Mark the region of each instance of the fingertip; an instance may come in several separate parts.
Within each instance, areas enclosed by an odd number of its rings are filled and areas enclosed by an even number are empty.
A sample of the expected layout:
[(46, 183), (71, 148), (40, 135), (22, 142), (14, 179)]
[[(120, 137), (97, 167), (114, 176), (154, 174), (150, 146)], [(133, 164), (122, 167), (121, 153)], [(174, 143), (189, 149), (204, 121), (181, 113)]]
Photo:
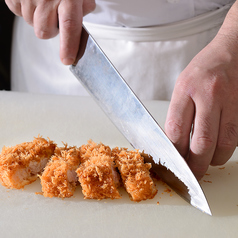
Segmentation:
[(85, 16), (96, 9), (96, 5), (95, 0), (90, 0), (92, 1), (84, 1), (83, 4), (83, 16)]
[[(194, 154), (190, 151), (187, 161), (187, 163), (189, 167), (198, 181), (202, 179), (208, 169), (210, 164), (210, 159), (209, 161), (208, 156), (206, 159), (202, 160), (199, 156)], [(203, 158), (205, 157), (204, 155)]]
[(195, 175), (195, 176), (197, 180), (198, 181), (202, 181), (200, 180), (204, 177), (205, 173), (204, 174), (200, 175), (202, 174), (198, 175)]
[(211, 161), (210, 165), (213, 166), (219, 166), (223, 165), (229, 160), (230, 156), (229, 157), (225, 156), (223, 157), (222, 157), (219, 159), (215, 158)]
[(54, 37), (58, 34), (58, 30), (56, 28), (54, 29), (47, 29), (45, 30), (41, 28), (39, 30), (36, 26), (35, 28), (34, 26), (35, 34), (38, 37), (36, 38), (43, 39), (49, 39)]
[(75, 61), (75, 59), (73, 58), (62, 58), (61, 61), (64, 65), (72, 65)]
[(208, 168), (209, 167), (204, 168), (206, 167), (194, 167), (191, 165), (189, 165), (190, 168), (197, 180), (200, 181), (202, 179), (206, 172)]

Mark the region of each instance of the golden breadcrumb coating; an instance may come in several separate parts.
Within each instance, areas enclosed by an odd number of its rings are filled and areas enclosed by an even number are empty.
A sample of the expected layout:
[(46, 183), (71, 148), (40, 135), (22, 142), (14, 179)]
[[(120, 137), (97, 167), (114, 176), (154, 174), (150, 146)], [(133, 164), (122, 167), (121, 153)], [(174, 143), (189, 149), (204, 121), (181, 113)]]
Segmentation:
[(20, 189), (24, 187), (24, 186), (33, 182), (37, 179), (38, 174), (41, 173), (46, 164), (50, 158), (53, 154), (56, 146), (52, 141), (48, 141), (42, 137), (38, 137), (31, 142), (25, 142), (12, 147), (3, 147), (2, 151), (0, 155), (0, 181), (2, 185), (8, 188), (15, 189)]
[(73, 196), (78, 181), (80, 182), (85, 199), (96, 199), (100, 200), (106, 198), (117, 199), (121, 197), (117, 188), (122, 185), (121, 180), (132, 201), (138, 202), (144, 200), (153, 198), (158, 193), (149, 171), (152, 165), (144, 162), (144, 155), (140, 154), (138, 150), (133, 151), (129, 151), (125, 148), (120, 149), (117, 147), (113, 149), (101, 143), (97, 144), (91, 140), (86, 144), (79, 147), (68, 147), (66, 143), (63, 147), (57, 147), (56, 144), (41, 137), (37, 137), (31, 142), (27, 142), (11, 147), (3, 147), (0, 157), (0, 181), (4, 187), (11, 188), (20, 189), (36, 180), (38, 175), (41, 180), (42, 190), (44, 197), (57, 197), (64, 198)]
[(82, 164), (85, 161), (89, 160), (92, 156), (102, 154), (102, 155), (106, 155), (111, 156), (111, 149), (110, 147), (105, 145), (101, 143), (98, 144), (91, 140), (89, 140), (87, 144), (81, 146), (80, 152), (81, 160)]
[(141, 155), (138, 150), (134, 151), (128, 151), (125, 149), (114, 148), (112, 151), (115, 158), (116, 165), (119, 170), (125, 189), (129, 193), (131, 200), (138, 202), (144, 200), (148, 199), (152, 199), (157, 194), (157, 190), (153, 181), (150, 175), (149, 169), (151, 168), (151, 164), (147, 163), (144, 163), (144, 159)]
[(90, 140), (87, 145), (83, 145), (81, 148), (81, 163), (79, 167), (76, 172), (77, 172), (78, 178), (83, 190), (84, 198), (87, 199), (97, 199), (99, 200), (107, 198), (116, 199), (121, 197), (117, 189), (120, 183), (118, 171), (117, 173), (115, 166), (114, 159), (111, 155), (111, 148), (102, 144), (97, 144)]
[(55, 148), (55, 154), (47, 165), (44, 171), (40, 177), (41, 181), (43, 195), (46, 197), (58, 197), (62, 198), (74, 196), (73, 195), (76, 188), (77, 180), (77, 175), (75, 171), (78, 167), (80, 163), (80, 149), (76, 147), (67, 147), (67, 143), (64, 148)]

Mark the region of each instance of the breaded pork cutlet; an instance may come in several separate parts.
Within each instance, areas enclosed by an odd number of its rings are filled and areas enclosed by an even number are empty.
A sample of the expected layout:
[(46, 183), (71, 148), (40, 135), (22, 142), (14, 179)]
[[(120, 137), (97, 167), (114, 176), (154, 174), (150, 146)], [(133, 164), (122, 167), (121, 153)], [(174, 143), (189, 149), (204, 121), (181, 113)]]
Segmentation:
[(64, 198), (73, 196), (76, 187), (77, 181), (77, 177), (76, 170), (80, 163), (80, 149), (76, 147), (69, 147), (68, 148), (66, 144), (64, 148), (55, 148), (55, 155), (51, 159), (45, 168), (44, 171), (40, 177), (41, 181), (43, 195), (46, 197), (57, 197)]
[(134, 151), (129, 151), (125, 149), (114, 148), (112, 151), (115, 158), (115, 162), (118, 169), (120, 173), (124, 186), (126, 190), (130, 196), (131, 200), (137, 202), (148, 199), (152, 199), (157, 194), (157, 190), (155, 185), (150, 175), (149, 169), (151, 168), (151, 164), (147, 163), (144, 163), (144, 159), (141, 155), (138, 150)]
[(96, 199), (100, 200), (105, 198), (116, 199), (121, 198), (117, 188), (120, 184), (120, 178), (118, 173), (115, 167), (114, 159), (112, 156), (110, 147), (106, 146), (102, 144), (97, 144), (90, 140), (87, 145), (81, 146), (81, 163), (79, 167), (76, 172), (77, 172), (78, 178), (83, 190), (82, 190), (85, 199)]
[(33, 182), (37, 179), (38, 174), (42, 172), (45, 166), (50, 158), (54, 153), (55, 147), (56, 146), (52, 141), (48, 141), (43, 138), (39, 137), (30, 142), (25, 142), (12, 147), (3, 147), (2, 151), (0, 155), (0, 181), (2, 185), (8, 188), (15, 189), (20, 189), (24, 187), (24, 186)]

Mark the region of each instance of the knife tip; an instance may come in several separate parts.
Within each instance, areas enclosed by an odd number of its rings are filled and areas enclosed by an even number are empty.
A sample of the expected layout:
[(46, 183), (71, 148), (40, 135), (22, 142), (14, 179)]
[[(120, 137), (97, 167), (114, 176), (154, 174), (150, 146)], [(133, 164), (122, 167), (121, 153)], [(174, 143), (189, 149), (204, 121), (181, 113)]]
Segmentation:
[(193, 206), (204, 213), (208, 215), (212, 216), (212, 213), (208, 203), (206, 202), (208, 201), (203, 201), (206, 203), (203, 203), (203, 206), (199, 205), (200, 206), (192, 204), (192, 201), (191, 204)]
[(205, 213), (211, 216), (212, 216), (212, 213), (209, 207), (205, 212), (204, 210)]

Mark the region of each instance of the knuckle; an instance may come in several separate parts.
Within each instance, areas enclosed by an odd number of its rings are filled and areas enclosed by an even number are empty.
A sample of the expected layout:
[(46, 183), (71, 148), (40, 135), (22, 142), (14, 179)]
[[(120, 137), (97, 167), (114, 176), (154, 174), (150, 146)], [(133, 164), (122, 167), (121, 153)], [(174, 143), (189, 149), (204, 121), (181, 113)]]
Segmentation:
[(217, 145), (218, 148), (222, 148), (224, 150), (233, 150), (235, 146), (236, 148), (238, 136), (238, 130), (237, 126), (232, 123), (226, 123), (224, 127), (224, 136), (220, 138), (219, 139)]
[(225, 88), (224, 90), (224, 85), (227, 78), (225, 74), (224, 76), (224, 72), (216, 70), (206, 71), (206, 78), (207, 80), (205, 84), (203, 85), (204, 89), (204, 97), (208, 99), (206, 100), (211, 100), (217, 95), (223, 95)]
[(238, 129), (236, 125), (232, 123), (228, 123), (225, 125), (225, 129), (226, 135), (229, 139), (237, 139), (238, 133)]
[(194, 126), (194, 130), (195, 132), (193, 136), (192, 135), (192, 139), (196, 144), (196, 148), (197, 146), (198, 150), (206, 153), (207, 152), (214, 148), (217, 142), (217, 138), (213, 132), (212, 129), (212, 119), (208, 116), (203, 117), (205, 118), (200, 118), (197, 125)]
[(170, 140), (178, 150), (182, 157), (186, 158), (187, 155), (189, 150), (189, 135), (186, 134), (184, 129), (182, 125), (177, 123), (178, 122), (170, 121), (169, 122), (165, 124), (165, 131)]
[(68, 31), (72, 31), (76, 30), (79, 26), (78, 25), (78, 21), (76, 19), (68, 17), (68, 18), (63, 19), (62, 22), (64, 29)]
[(183, 128), (181, 124), (174, 120), (170, 120), (166, 122), (165, 126), (165, 130), (166, 132), (170, 137), (174, 143), (178, 141), (181, 136), (182, 134), (183, 136)]
[(215, 140), (211, 137), (213, 136), (207, 135), (201, 135), (203, 136), (198, 136), (196, 140), (197, 147), (202, 151), (206, 152), (207, 151), (208, 151), (213, 148), (215, 144)]
[(235, 144), (235, 143), (227, 138), (222, 138), (224, 139), (219, 140), (217, 144), (217, 148), (224, 150), (228, 150), (228, 151), (234, 148)]
[(234, 147), (233, 150), (228, 151), (220, 150), (218, 149), (214, 155), (210, 163), (211, 166), (220, 166), (225, 164), (229, 159), (232, 155), (235, 149)]

